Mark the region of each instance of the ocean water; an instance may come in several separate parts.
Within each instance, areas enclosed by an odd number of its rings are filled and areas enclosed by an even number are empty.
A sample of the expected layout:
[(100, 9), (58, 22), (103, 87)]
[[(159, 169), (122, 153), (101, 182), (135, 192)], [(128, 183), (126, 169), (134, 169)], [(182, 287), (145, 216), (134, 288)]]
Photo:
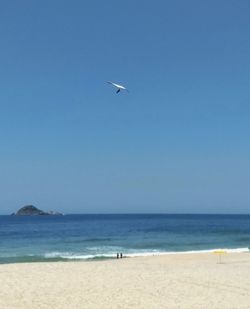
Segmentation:
[(250, 215), (161, 215), (138, 215), (80, 215), (19, 217), (15, 216), (0, 216), (0, 263), (48, 261), (91, 260), (110, 258), (115, 258), (117, 252), (122, 252), (124, 256), (129, 256), (179, 253), (193, 251), (198, 252), (219, 249), (229, 249), (235, 251), (249, 251), (250, 243)]

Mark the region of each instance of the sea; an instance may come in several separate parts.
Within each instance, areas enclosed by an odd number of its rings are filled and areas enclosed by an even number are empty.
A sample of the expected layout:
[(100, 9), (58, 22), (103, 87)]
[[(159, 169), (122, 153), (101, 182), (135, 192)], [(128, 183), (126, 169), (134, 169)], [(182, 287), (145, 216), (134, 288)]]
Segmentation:
[(176, 215), (154, 214), (91, 214), (85, 215), (43, 216), (0, 216), (0, 263), (44, 262), (49, 261), (96, 261), (102, 259), (115, 259), (117, 253), (122, 253), (124, 257), (130, 257), (179, 253), (196, 253), (213, 251), (219, 249), (223, 249), (234, 252), (250, 252), (250, 215)]

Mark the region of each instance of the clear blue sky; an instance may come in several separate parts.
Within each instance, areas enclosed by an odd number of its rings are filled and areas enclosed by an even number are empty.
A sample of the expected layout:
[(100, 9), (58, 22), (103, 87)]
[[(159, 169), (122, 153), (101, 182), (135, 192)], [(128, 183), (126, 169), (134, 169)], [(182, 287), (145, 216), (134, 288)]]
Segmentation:
[[(0, 59), (0, 205), (2, 214), (7, 214), (26, 204), (32, 204), (45, 210), (51, 209), (71, 213), (102, 213), (155, 212), (178, 213), (250, 213), (250, 0), (190, 0), (128, 1), (96, 0), (75, 1), (51, 0), (35, 1), (3, 0), (0, 4), (0, 36), (1, 40)], [(124, 84), (130, 89), (130, 93), (116, 94), (110, 85), (106, 84), (107, 79)]]

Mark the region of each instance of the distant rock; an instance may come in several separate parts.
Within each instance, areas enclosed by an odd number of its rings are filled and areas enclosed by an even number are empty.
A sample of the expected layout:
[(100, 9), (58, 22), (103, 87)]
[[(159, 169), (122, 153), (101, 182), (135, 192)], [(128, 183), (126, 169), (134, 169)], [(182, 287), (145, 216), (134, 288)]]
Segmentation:
[(21, 216), (29, 216), (46, 215), (62, 215), (61, 213), (53, 211), (48, 212), (44, 212), (44, 211), (39, 209), (32, 205), (26, 205), (18, 210), (17, 212), (12, 214), (12, 215)]

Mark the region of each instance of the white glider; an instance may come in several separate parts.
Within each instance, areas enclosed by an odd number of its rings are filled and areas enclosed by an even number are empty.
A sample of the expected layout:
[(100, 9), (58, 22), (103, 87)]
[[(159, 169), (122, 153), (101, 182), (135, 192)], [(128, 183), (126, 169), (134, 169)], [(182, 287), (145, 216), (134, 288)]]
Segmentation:
[(127, 90), (125, 91), (129, 92), (124, 86), (114, 83), (110, 81), (106, 82), (112, 85), (117, 89), (116, 93), (118, 93), (122, 90)]

